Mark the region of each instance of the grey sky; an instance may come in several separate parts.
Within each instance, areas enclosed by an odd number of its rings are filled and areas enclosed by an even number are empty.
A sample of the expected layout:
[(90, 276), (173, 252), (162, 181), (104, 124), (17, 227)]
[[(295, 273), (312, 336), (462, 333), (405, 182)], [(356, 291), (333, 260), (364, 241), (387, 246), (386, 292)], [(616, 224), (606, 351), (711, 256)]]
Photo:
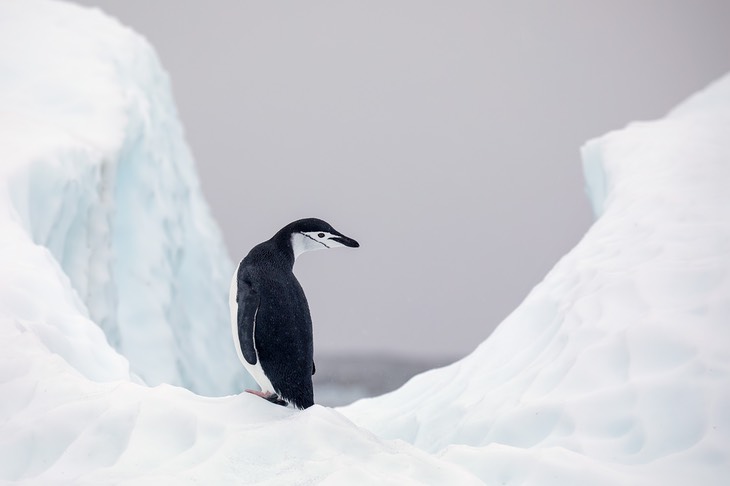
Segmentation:
[(150, 39), (171, 77), (175, 96), (200, 172), (204, 191), (235, 261), (286, 223), (302, 217), (318, 216), (361, 243), (360, 250), (307, 253), (294, 268), (309, 298), (315, 325), (315, 347), (318, 352), (383, 351), (411, 355), (465, 355), (481, 342), (589, 227), (592, 218), (582, 179), (578, 149), (584, 141), (633, 120), (658, 118), (677, 102), (730, 69), (730, 4), (727, 0), (647, 1), (610, 0), (578, 1), (296, 1), (84, 0), (77, 3), (97, 5)]

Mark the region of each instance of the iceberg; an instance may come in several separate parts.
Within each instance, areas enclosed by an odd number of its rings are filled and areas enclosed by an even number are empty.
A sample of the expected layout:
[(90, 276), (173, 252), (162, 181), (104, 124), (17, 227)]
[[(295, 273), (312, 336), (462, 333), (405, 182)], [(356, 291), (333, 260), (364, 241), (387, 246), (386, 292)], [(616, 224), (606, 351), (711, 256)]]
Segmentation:
[(452, 365), (419, 375), (392, 393), (336, 409), (316, 405), (302, 412), (280, 407), (240, 391), (251, 383), (237, 362), (230, 339), (226, 294), (232, 266), (201, 194), (193, 162), (176, 115), (166, 76), (147, 41), (99, 11), (50, 0), (6, 0), (0, 4), (0, 413), (0, 481), (45, 484), (386, 484), (635, 485), (724, 484), (730, 469), (730, 221), (730, 76), (723, 77), (655, 122), (636, 123), (587, 143), (582, 152), (588, 192), (597, 220), (583, 238), (473, 354)]
[[(485, 479), (524, 477), (528, 484), (601, 484), (602, 478), (609, 484), (722, 484), (730, 470), (730, 200), (730, 76), (726, 76), (655, 122), (636, 123), (587, 143), (582, 150), (588, 193), (598, 219), (581, 240), (549, 273), (512, 314), (470, 356), (450, 366), (422, 374), (386, 396), (359, 402), (341, 410), (351, 420), (385, 438), (404, 440), (480, 474)], [(535, 460), (546, 467), (544, 477), (535, 477)], [(489, 450), (503, 459), (484, 465)], [(554, 483), (544, 478), (554, 474), (564, 476)], [(558, 461), (567, 467), (561, 472), (555, 468)], [(591, 468), (590, 476), (575, 469)]]
[[(45, 267), (59, 266), (80, 314), (99, 325), (109, 344), (127, 359), (132, 373), (152, 385), (162, 383), (178, 384), (205, 395), (223, 395), (239, 390), (242, 383), (252, 383), (240, 368), (228, 337), (226, 286), (233, 269), (216, 226), (203, 199), (192, 160), (172, 100), (167, 77), (146, 41), (101, 13), (66, 4), (39, 2), (4, 2), (0, 33), (3, 74), (0, 78), (6, 199), (4, 206), (13, 210), (5, 218), (18, 230), (23, 229), (30, 240), (50, 253)], [(73, 360), (76, 350), (60, 336), (50, 350)], [(104, 355), (96, 342), (87, 352)], [(85, 373), (102, 373), (103, 367), (92, 366)]]

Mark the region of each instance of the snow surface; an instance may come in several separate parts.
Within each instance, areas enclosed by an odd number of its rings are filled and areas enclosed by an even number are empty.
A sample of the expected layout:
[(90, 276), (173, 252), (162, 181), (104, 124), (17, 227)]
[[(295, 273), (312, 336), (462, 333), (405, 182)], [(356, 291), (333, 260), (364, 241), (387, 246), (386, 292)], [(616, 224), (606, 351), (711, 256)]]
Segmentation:
[(598, 219), (585, 236), (472, 355), (450, 366), (419, 375), (395, 392), (336, 410), (315, 406), (302, 412), (278, 407), (247, 393), (212, 399), (166, 383), (152, 388), (142, 383), (177, 382), (204, 394), (243, 389), (244, 376), (229, 340), (225, 294), (231, 267), (200, 193), (192, 161), (175, 114), (167, 81), (151, 49), (140, 37), (99, 12), (45, 0), (4, 0), (0, 5), (0, 403), (0, 481), (45, 484), (251, 484), (398, 484), (619, 485), (726, 484), (730, 469), (730, 109), (730, 77), (725, 77), (655, 122), (636, 124), (588, 143), (582, 150), (589, 194)]

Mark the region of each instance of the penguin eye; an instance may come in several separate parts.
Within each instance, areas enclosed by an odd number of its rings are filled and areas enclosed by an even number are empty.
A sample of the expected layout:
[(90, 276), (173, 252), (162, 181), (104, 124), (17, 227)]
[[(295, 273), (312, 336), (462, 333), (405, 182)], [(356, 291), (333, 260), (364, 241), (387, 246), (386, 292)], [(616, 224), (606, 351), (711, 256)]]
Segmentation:
[(320, 238), (324, 238), (325, 236), (325, 234), (323, 233), (319, 233), (318, 236)]

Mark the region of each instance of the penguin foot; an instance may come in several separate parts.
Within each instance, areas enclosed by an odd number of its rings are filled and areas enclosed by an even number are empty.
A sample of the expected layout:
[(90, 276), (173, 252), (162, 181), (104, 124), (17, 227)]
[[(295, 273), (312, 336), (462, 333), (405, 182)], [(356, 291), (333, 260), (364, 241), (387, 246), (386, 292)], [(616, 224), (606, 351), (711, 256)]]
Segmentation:
[(245, 391), (265, 399), (270, 402), (279, 405), (283, 406), (287, 406), (289, 403), (284, 400), (278, 395), (274, 393), (268, 392), (264, 392), (256, 390), (246, 389)]
[(245, 392), (253, 394), (263, 398), (266, 398), (272, 394), (270, 393), (265, 393), (261, 391), (249, 389), (245, 389)]
[(284, 406), (284, 407), (288, 406), (288, 402), (287, 402), (279, 396), (275, 394), (272, 394), (268, 397), (265, 399), (277, 405)]

